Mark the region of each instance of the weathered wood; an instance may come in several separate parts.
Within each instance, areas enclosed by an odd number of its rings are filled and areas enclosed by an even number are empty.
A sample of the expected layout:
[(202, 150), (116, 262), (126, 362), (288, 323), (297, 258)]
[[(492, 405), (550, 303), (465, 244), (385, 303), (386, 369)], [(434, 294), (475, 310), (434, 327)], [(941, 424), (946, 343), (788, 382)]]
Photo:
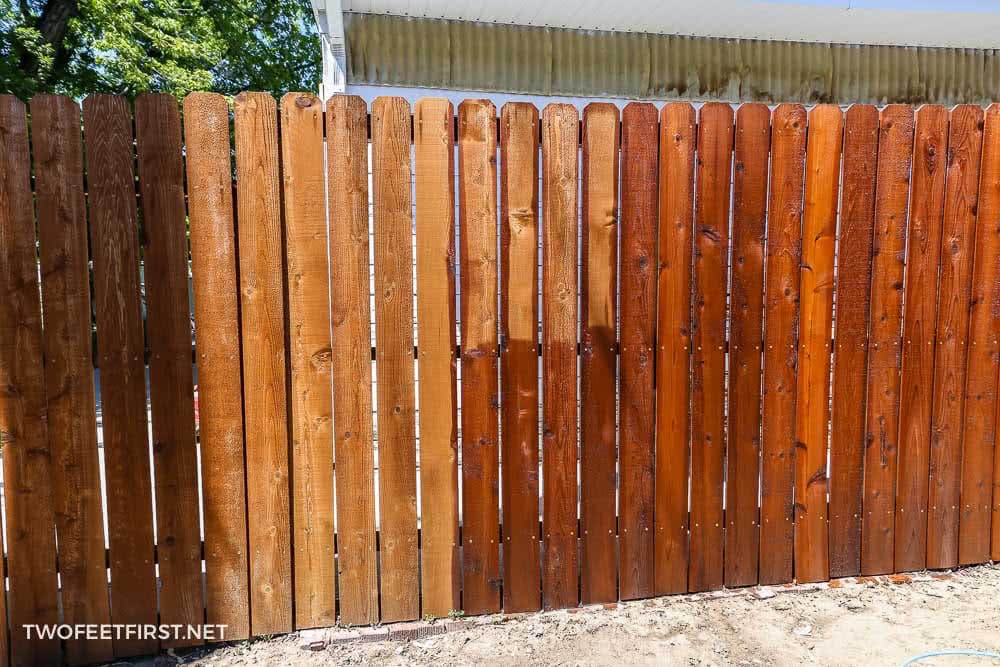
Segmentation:
[(577, 241), (578, 219), (577, 197), (579, 116), (573, 105), (552, 103), (544, 109), (542, 118), (543, 178), (542, 278), (543, 454), (543, 606), (548, 609), (575, 606), (578, 602), (577, 482), (577, 353)]
[(529, 103), (510, 102), (501, 110), (501, 224), (500, 228), (501, 298), (501, 438), (503, 529), (503, 607), (506, 612), (533, 611), (540, 608), (538, 388), (538, 186), (539, 116), (537, 108)]
[[(2, 448), (6, 513), (8, 598), (0, 600), (0, 613), (11, 622), (10, 655), (12, 665), (57, 664), (62, 659), (59, 639), (28, 639), (22, 628), (23, 624), (54, 624), (58, 622), (58, 601), (51, 453), (47, 423), (42, 329), (26, 105), (10, 95), (0, 95), (0, 278), (0, 441)], [(0, 661), (5, 662), (8, 648), (6, 632), (0, 632)]]
[(879, 117), (877, 108), (870, 105), (852, 105), (845, 114), (844, 163), (841, 192), (838, 273), (835, 289), (836, 323), (833, 363), (829, 507), (830, 577), (854, 576), (860, 573), (861, 508), (866, 396), (864, 390), (868, 352), (868, 322), (871, 282), (872, 238)]
[(458, 527), (457, 398), (455, 342), (456, 326), (453, 116), (451, 103), (444, 99), (424, 98), (415, 103), (413, 125), (415, 162), (415, 213), (420, 416), (419, 425), (422, 506), (421, 521), (421, 587), (422, 615), (447, 616), (451, 610), (460, 608), (459, 595), (460, 572)]
[(941, 236), (948, 134), (948, 113), (942, 106), (926, 105), (917, 112), (915, 131), (909, 220), (907, 269), (905, 273), (903, 329), (901, 356), (899, 427), (899, 445), (895, 526), (894, 571), (923, 570), (926, 560), (928, 479), (936, 314), (939, 252)]
[(819, 105), (809, 111), (800, 277), (800, 330), (797, 362), (796, 415), (794, 558), (796, 581), (823, 581), (829, 578), (827, 507), (827, 459), (831, 358), (830, 342), (832, 334), (834, 267), (840, 170), (840, 154), (843, 138), (843, 114), (836, 105)]
[(198, 373), (199, 438), (201, 447), (205, 544), (205, 598), (207, 623), (227, 625), (227, 636), (235, 640), (248, 638), (250, 632), (246, 500), (243, 417), (243, 392), (240, 355), (239, 302), (231, 169), (229, 111), (226, 99), (218, 94), (193, 93), (184, 100), (186, 166)]
[(460, 215), (462, 390), (463, 552), (463, 610), (468, 614), (491, 613), (500, 610), (499, 534), (498, 361), (498, 325), (497, 296), (498, 282), (496, 204), (496, 160), (497, 144), (495, 107), (487, 100), (466, 100), (458, 108)]
[[(83, 104), (90, 228), (101, 397), (100, 402), (106, 477), (112, 620), (116, 623), (157, 623), (157, 596), (154, 557), (151, 478), (147, 424), (143, 326), (140, 280), (138, 227), (135, 192), (132, 119), (127, 99), (109, 95), (90, 95)], [(118, 638), (113, 642), (116, 657), (154, 653), (159, 645), (155, 638)]]
[(762, 345), (763, 335), (763, 275), (770, 133), (770, 110), (764, 104), (744, 104), (736, 111), (735, 164), (733, 182), (733, 221), (730, 323), (730, 353), (726, 503), (725, 584), (729, 587), (754, 585), (757, 581), (759, 545), (759, 511), (758, 506), (760, 459)]
[(800, 236), (806, 133), (806, 112), (801, 105), (782, 104), (776, 107), (772, 116), (771, 169), (765, 276), (765, 318), (762, 415), (762, 462), (759, 583), (766, 585), (789, 582), (793, 576), (793, 509), (796, 361), (800, 268)]
[(375, 311), (380, 514), (381, 622), (415, 619), (419, 617), (418, 558), (417, 532), (413, 309), (413, 273), (410, 146), (410, 107), (402, 97), (379, 97), (372, 103), (372, 157)]
[[(582, 157), (581, 302), (580, 324), (581, 346), (580, 376), (581, 410), (581, 597), (584, 604), (617, 601), (616, 448), (617, 314), (618, 210), (619, 110), (614, 104), (595, 102), (587, 105), (583, 113)], [(532, 351), (532, 376), (537, 371)]]
[(290, 402), (292, 486), (294, 589), (295, 628), (325, 627), (336, 624), (336, 583), (334, 549), (333, 436), (330, 318), (323, 137), (323, 103), (312, 94), (288, 93), (280, 100), (281, 138), (289, 329)]
[(689, 591), (701, 591), (721, 588), (723, 584), (723, 489), (725, 445), (726, 285), (729, 241), (728, 234), (734, 122), (732, 107), (728, 104), (713, 102), (704, 104), (699, 112), (694, 267), (693, 319), (692, 323), (693, 363), (690, 542)]
[(965, 402), (965, 386), (969, 344), (969, 315), (972, 292), (972, 262), (975, 251), (980, 158), (983, 140), (983, 109), (975, 105), (961, 105), (952, 109), (948, 143), (948, 172), (944, 203), (944, 225), (941, 235), (940, 297), (938, 301), (937, 342), (934, 360), (934, 396), (931, 416), (930, 493), (928, 500), (927, 541), (927, 568), (952, 567), (963, 562), (960, 552), (959, 525), (962, 515), (968, 508), (961, 506), (962, 472), (962, 412)]
[(331, 309), (333, 351), (332, 360), (335, 444), (340, 622), (344, 624), (367, 624), (376, 622), (379, 618), (374, 493), (374, 455), (373, 444), (370, 339), (368, 181), (367, 111), (364, 101), (358, 96), (336, 95), (326, 105)]
[(633, 102), (627, 105), (622, 114), (622, 165), (621, 286), (620, 445), (620, 510), (619, 514), (620, 548), (619, 587), (622, 600), (653, 596), (654, 527), (653, 522), (654, 487), (654, 363), (656, 311), (656, 289), (655, 258), (657, 254), (657, 112), (654, 104)]
[(881, 110), (873, 253), (869, 363), (867, 383), (867, 402), (861, 572), (866, 575), (887, 573), (893, 570), (894, 526), (894, 510), (898, 427), (900, 342), (907, 211), (914, 124), (912, 107), (905, 105), (890, 105)]
[(656, 395), (654, 589), (656, 594), (687, 592), (688, 570), (688, 487), (690, 419), (692, 232), (694, 217), (694, 166), (696, 131), (696, 116), (693, 107), (686, 103), (668, 103), (660, 111), (658, 258), (656, 387), (671, 387), (670, 391), (657, 390)]
[(241, 325), (245, 408), (247, 480), (247, 512), (249, 521), (251, 632), (257, 636), (292, 630), (291, 553), (285, 339), (284, 276), (285, 269), (282, 245), (277, 119), (279, 114), (275, 100), (267, 93), (241, 93), (235, 100), (234, 128), (236, 164), (241, 305)]

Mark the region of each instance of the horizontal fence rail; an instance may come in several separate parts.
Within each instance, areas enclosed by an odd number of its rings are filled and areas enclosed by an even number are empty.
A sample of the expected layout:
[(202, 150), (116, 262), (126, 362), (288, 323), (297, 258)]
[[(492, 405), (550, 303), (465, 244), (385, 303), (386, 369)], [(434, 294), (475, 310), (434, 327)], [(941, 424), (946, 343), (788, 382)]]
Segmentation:
[(0, 96), (0, 390), (6, 595), (0, 595), (0, 656), (14, 665), (97, 662), (204, 642), (199, 637), (28, 638), (25, 624), (221, 624), (230, 640), (324, 626), (557, 608), (674, 593), (953, 567), (1000, 559), (1000, 457), (995, 456), (1000, 360), (1000, 107), (829, 106), (630, 103), (626, 106), (508, 103), (498, 111), (488, 100), (375, 99), (243, 93), (234, 100), (195, 92), (182, 105), (166, 96), (64, 98)]

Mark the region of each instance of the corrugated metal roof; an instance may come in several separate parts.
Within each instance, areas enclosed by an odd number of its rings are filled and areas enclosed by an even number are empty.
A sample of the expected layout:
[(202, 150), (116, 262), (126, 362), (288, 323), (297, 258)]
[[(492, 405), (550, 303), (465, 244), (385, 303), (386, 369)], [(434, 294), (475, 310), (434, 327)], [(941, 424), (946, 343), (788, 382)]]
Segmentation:
[(791, 101), (806, 103), (830, 102), (987, 103), (1000, 98), (1000, 54), (997, 50), (854, 45), (698, 37), (551, 28), (354, 13), (344, 15), (348, 49), (348, 83), (572, 96), (774, 102)]

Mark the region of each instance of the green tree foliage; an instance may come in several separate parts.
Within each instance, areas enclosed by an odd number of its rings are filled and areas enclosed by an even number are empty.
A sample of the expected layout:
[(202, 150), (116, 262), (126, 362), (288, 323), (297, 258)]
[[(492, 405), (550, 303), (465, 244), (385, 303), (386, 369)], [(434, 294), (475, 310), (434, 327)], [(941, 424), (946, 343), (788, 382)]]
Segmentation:
[(110, 92), (133, 96), (150, 90), (182, 96), (193, 90), (211, 90), (230, 95), (243, 90), (265, 90), (277, 95), (290, 90), (316, 90), (321, 72), (321, 51), (308, 0), (0, 0), (0, 90), (26, 98), (38, 92), (54, 92), (78, 96), (91, 92)]

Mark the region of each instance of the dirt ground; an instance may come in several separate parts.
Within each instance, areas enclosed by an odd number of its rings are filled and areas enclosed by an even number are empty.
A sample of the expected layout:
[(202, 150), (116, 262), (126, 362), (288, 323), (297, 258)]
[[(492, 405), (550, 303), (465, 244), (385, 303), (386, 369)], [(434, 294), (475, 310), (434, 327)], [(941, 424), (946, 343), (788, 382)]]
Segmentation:
[[(215, 667), (254, 665), (470, 665), (655, 665), (898, 665), (914, 655), (941, 649), (975, 649), (1000, 653), (1000, 565), (984, 565), (950, 573), (918, 574), (906, 577), (840, 580), (828, 585), (740, 589), (711, 594), (676, 596), (567, 611), (511, 616), (498, 615), (426, 624), (409, 624), (411, 634), (442, 633), (415, 639), (385, 639), (386, 631), (368, 631), (368, 638), (355, 638), (346, 630), (314, 631), (179, 655), (173, 661)], [(1000, 665), (986, 658), (951, 657), (922, 660), (919, 665)], [(161, 656), (155, 663), (163, 666), (168, 656)]]

